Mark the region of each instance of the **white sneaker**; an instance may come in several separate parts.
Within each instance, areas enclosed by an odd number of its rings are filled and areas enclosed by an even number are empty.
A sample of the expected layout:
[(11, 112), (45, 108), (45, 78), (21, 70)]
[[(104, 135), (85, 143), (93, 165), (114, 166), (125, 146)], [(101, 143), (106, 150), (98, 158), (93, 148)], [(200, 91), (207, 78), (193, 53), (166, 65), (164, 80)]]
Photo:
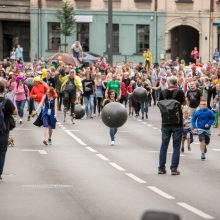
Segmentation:
[(111, 141), (111, 146), (114, 146), (115, 142), (116, 141)]
[(21, 120), (20, 118), (19, 123), (22, 124), (22, 119)]

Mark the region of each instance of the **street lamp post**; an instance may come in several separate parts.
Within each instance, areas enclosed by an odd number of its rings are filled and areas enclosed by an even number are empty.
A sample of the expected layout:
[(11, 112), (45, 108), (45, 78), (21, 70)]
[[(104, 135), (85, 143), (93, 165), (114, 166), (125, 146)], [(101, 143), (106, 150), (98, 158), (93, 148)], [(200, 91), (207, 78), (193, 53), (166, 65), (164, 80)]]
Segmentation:
[(158, 33), (158, 27), (157, 29), (158, 23), (157, 13), (158, 5), (158, 0), (155, 0), (154, 10), (155, 14), (155, 37), (156, 41), (155, 46), (155, 61), (157, 64), (158, 60), (158, 53), (157, 55), (158, 51), (158, 44), (157, 40), (158, 36), (157, 37)]
[(108, 52), (107, 50), (108, 54), (108, 62), (111, 66), (113, 63), (113, 55), (112, 40), (112, 0), (108, 0), (108, 33), (107, 48)]
[(210, 0), (210, 17), (209, 32), (209, 62), (211, 59), (212, 55), (211, 55), (213, 51), (213, 20), (214, 4), (214, 0)]

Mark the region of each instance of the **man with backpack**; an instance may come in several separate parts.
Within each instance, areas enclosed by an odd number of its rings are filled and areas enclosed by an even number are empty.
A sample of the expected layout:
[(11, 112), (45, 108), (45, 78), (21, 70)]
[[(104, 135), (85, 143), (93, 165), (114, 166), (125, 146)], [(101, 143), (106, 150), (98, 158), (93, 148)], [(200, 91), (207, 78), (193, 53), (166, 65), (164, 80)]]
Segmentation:
[(8, 143), (9, 133), (9, 118), (15, 111), (15, 107), (11, 101), (11, 100), (4, 98), (5, 85), (0, 81), (0, 181), (2, 178), (3, 168), (4, 166)]
[(160, 150), (159, 163), (158, 174), (166, 174), (166, 163), (167, 151), (169, 144), (171, 136), (173, 137), (173, 152), (171, 165), (170, 167), (172, 175), (179, 175), (180, 173), (178, 170), (179, 161), (180, 157), (180, 149), (182, 137), (183, 125), (183, 117), (182, 113), (181, 106), (185, 104), (185, 98), (183, 90), (177, 90), (177, 79), (174, 77), (170, 77), (168, 80), (168, 88), (161, 92), (159, 99), (158, 106), (161, 112), (162, 120), (162, 129), (161, 127), (162, 135), (162, 142)]

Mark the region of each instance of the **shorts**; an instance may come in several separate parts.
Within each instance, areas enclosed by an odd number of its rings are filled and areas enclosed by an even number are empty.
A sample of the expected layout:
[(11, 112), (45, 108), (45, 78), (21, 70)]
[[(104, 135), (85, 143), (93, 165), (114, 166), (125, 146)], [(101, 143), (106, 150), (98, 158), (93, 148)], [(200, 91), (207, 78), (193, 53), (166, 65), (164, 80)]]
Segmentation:
[(205, 143), (207, 146), (210, 142), (210, 135), (209, 135), (205, 132), (201, 132), (203, 133), (199, 134), (199, 142), (205, 141)]
[(193, 136), (191, 128), (186, 128), (188, 129), (183, 129), (183, 133), (182, 137), (184, 140), (187, 139), (187, 136), (189, 133), (190, 137), (190, 143), (193, 143)]

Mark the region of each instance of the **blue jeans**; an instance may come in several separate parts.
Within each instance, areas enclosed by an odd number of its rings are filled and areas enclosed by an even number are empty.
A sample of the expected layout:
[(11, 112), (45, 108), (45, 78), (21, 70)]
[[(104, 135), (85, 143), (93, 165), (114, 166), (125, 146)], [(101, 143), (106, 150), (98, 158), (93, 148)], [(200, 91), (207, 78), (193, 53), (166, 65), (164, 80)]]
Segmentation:
[(0, 175), (2, 175), (3, 171), (4, 164), (5, 162), (5, 158), (7, 150), (8, 143), (9, 133), (9, 132), (1, 134), (0, 135)]
[(17, 101), (16, 99), (16, 104), (18, 112), (19, 117), (22, 118), (23, 118), (24, 113), (24, 109), (26, 101), (27, 100)]
[(88, 96), (84, 96), (85, 110), (87, 116), (92, 116), (92, 115), (94, 111), (94, 95), (90, 95)]
[(147, 113), (148, 113), (148, 99), (146, 100), (145, 101), (140, 103), (141, 105), (141, 110), (142, 116), (144, 116), (144, 112)]
[(169, 144), (171, 136), (172, 134), (173, 140), (173, 151), (172, 160), (170, 168), (173, 169), (177, 169), (179, 164), (180, 154), (180, 148), (181, 144), (183, 127), (175, 126), (169, 126), (165, 127), (162, 127), (161, 132), (162, 130), (162, 142), (160, 150), (159, 163), (159, 168), (165, 168), (167, 153), (167, 151)]
[(110, 133), (111, 141), (115, 141), (115, 134), (116, 134), (118, 129), (116, 128), (110, 128)]

